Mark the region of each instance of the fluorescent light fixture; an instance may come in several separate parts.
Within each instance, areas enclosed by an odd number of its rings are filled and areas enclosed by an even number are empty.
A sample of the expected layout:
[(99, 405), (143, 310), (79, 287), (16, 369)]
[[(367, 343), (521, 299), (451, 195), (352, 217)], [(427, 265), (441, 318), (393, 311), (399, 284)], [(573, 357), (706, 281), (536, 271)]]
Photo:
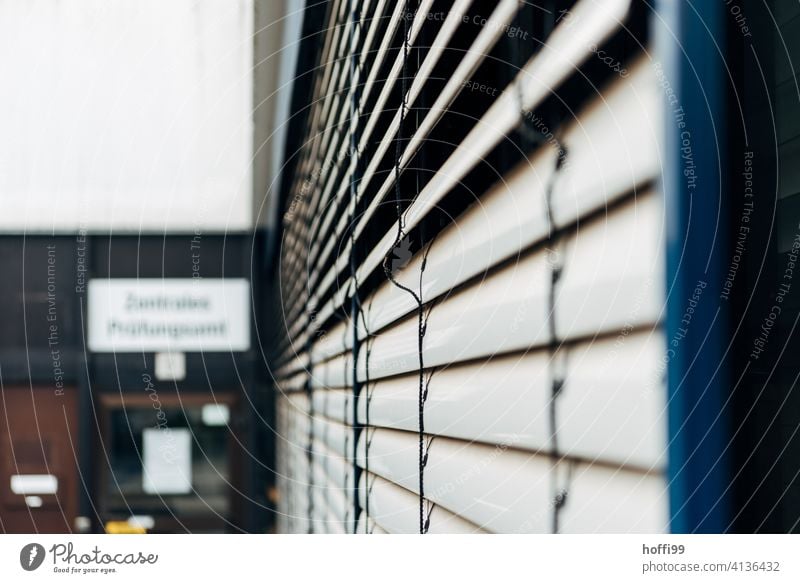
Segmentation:
[(206, 404), (202, 406), (202, 420), (205, 425), (210, 426), (223, 426), (228, 424), (230, 419), (230, 411), (228, 406), (224, 404)]

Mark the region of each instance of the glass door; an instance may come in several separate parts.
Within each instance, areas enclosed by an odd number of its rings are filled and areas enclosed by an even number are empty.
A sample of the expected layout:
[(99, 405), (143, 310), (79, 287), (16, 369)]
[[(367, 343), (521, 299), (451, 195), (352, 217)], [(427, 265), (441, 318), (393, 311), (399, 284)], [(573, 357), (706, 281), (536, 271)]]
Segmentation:
[(232, 399), (200, 395), (162, 397), (151, 393), (146, 396), (103, 398), (104, 426), (102, 445), (107, 457), (99, 484), (102, 503), (102, 520), (108, 530), (116, 529), (165, 533), (200, 532), (208, 533), (235, 532), (238, 521), (233, 502), (239, 479), (236, 440), (231, 424)]

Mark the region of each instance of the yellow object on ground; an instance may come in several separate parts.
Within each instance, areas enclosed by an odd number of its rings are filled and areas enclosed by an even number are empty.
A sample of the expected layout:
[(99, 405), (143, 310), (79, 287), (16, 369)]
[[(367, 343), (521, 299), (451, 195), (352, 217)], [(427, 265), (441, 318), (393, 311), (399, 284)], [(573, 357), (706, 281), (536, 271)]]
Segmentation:
[(140, 525), (132, 524), (127, 521), (108, 521), (105, 526), (105, 530), (107, 534), (146, 534), (146, 529)]

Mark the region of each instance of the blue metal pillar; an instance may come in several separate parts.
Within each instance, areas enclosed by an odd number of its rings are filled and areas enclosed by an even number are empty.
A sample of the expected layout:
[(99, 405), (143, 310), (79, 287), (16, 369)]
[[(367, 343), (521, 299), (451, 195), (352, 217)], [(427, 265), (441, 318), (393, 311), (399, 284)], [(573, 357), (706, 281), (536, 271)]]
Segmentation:
[(729, 333), (725, 306), (720, 294), (728, 260), (728, 217), (726, 117), (727, 77), (725, 73), (725, 6), (723, 2), (662, 0), (658, 5), (656, 58), (660, 60), (659, 82), (664, 93), (666, 133), (663, 182), (666, 214), (666, 334), (669, 431), (669, 463), (671, 530), (676, 533), (720, 533), (729, 526), (730, 470), (727, 451), (730, 434), (728, 423), (731, 385), (726, 360), (729, 356)]

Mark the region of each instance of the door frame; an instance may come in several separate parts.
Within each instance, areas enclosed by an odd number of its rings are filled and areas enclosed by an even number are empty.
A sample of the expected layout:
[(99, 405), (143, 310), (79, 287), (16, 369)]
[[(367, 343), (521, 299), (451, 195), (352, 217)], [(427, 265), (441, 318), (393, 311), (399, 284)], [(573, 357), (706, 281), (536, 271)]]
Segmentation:
[[(158, 393), (158, 401), (163, 409), (181, 409), (209, 404), (218, 404), (227, 405), (231, 412), (231, 418), (227, 426), (228, 432), (228, 460), (230, 471), (230, 502), (231, 514), (227, 520), (236, 525), (242, 525), (241, 504), (236, 503), (239, 496), (236, 491), (242, 491), (243, 477), (241, 448), (237, 447), (237, 443), (243, 443), (241, 432), (237, 422), (237, 408), (241, 406), (242, 400), (233, 391), (213, 392), (215, 393), (167, 391), (162, 388)], [(107, 475), (111, 471), (108, 453), (111, 442), (111, 412), (118, 409), (152, 407), (155, 401), (145, 392), (119, 392), (117, 393), (96, 393), (99, 406), (99, 431), (93, 447), (98, 455), (104, 456), (104, 463), (96, 464), (93, 479), (100, 532), (104, 532), (104, 522), (110, 518), (107, 506), (110, 493), (108, 486)], [(196, 528), (202, 529), (210, 524), (203, 519), (181, 519), (181, 523), (190, 533)], [(233, 532), (238, 532), (228, 525)]]

